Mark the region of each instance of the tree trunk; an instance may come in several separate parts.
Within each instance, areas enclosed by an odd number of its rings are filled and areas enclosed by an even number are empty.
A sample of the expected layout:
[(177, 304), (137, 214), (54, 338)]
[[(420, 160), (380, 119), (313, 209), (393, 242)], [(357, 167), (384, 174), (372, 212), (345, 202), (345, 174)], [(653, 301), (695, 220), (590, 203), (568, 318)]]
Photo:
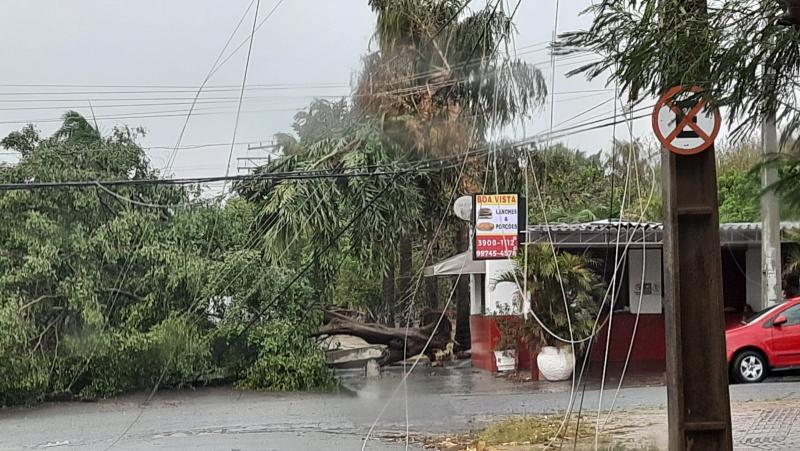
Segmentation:
[(376, 316), (380, 317), (374, 320), (389, 324), (392, 322), (395, 315), (396, 290), (395, 281), (395, 265), (391, 264), (387, 270), (383, 277), (381, 312), (375, 312)]
[[(426, 304), (430, 309), (435, 309), (439, 307), (439, 302), (438, 277), (427, 277), (425, 280), (425, 292)], [(425, 262), (425, 266), (429, 266), (434, 264), (434, 258), (432, 252), (428, 257)]]
[(310, 336), (314, 337), (336, 335), (352, 335), (363, 339), (371, 344), (381, 344), (387, 346), (387, 353), (377, 362), (381, 365), (385, 365), (400, 361), (404, 358), (404, 345), (407, 340), (407, 348), (406, 357), (412, 357), (421, 353), (430, 336), (434, 336), (424, 354), (434, 361), (436, 351), (444, 349), (450, 341), (451, 333), (451, 322), (445, 318), (437, 328), (435, 327), (441, 312), (429, 312), (423, 322), (423, 326), (406, 329), (405, 327), (389, 327), (378, 324), (363, 323), (341, 314), (327, 310), (325, 315), (328, 322)]
[[(427, 308), (434, 309), (439, 308), (438, 289), (438, 277), (427, 277), (425, 280), (425, 296)], [(427, 232), (426, 241), (431, 247), (431, 252), (427, 254), (424, 264), (426, 266), (434, 265), (435, 257), (438, 253), (438, 246), (436, 242), (433, 241), (437, 239), (433, 232), (439, 227), (435, 220), (432, 220)]]
[[(457, 279), (457, 285), (455, 293), (456, 301), (456, 339), (459, 350), (471, 349), (471, 340), (470, 317), (471, 305), (469, 287), (469, 275), (463, 275)], [(469, 246), (468, 242), (469, 238), (469, 232), (466, 224), (459, 224), (456, 236), (456, 247), (458, 252), (464, 252), (468, 250)]]
[(401, 238), (399, 244), (399, 278), (397, 284), (397, 292), (399, 299), (408, 302), (407, 296), (410, 294), (412, 277), (412, 242), (408, 234), (404, 234)]
[(313, 293), (312, 295), (318, 304), (322, 304), (322, 300), (324, 283), (322, 279), (322, 274), (319, 263), (319, 259), (314, 259), (312, 266), (312, 279), (311, 284)]

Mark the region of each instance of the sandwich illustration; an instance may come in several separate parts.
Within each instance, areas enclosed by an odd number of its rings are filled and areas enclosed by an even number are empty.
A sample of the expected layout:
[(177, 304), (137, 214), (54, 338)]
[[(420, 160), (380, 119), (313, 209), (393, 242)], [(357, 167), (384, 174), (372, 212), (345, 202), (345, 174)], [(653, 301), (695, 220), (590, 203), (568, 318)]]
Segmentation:
[(480, 208), (478, 214), (478, 218), (481, 219), (490, 219), (492, 216), (492, 210), (489, 208)]

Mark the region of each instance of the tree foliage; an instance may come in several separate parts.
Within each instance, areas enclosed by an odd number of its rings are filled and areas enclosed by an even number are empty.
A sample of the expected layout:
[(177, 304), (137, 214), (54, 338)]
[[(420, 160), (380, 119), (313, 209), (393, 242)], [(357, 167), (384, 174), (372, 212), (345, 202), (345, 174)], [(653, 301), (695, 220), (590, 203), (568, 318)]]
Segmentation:
[[(375, 49), (366, 55), (352, 98), (334, 102), (317, 100), (295, 117), (294, 138), (286, 134), (279, 135), (284, 155), (259, 171), (311, 170), (388, 169), (414, 168), (414, 161), (463, 155), (474, 146), (485, 143), (488, 127), (505, 125), (539, 105), (547, 92), (543, 79), (536, 67), (502, 58), (498, 49), (510, 41), (513, 24), (503, 11), (491, 6), (471, 13), (463, 0), (407, 0), (387, 2), (375, 0), (368, 2), (376, 14)], [(470, 159), (462, 172), (458, 167), (432, 172), (421, 171), (389, 177), (368, 177), (302, 184), (247, 183), (236, 187), (242, 195), (259, 206), (259, 232), (266, 254), (276, 259), (305, 254), (314, 265), (315, 295), (325, 303), (340, 302), (343, 290), (331, 289), (333, 282), (350, 276), (339, 277), (340, 268), (357, 273), (373, 290), (349, 291), (357, 296), (374, 297), (381, 277), (382, 296), (366, 303), (388, 321), (412, 300), (413, 282), (419, 266), (430, 264), (434, 256), (459, 251), (451, 240), (433, 240), (435, 234), (452, 237), (466, 228), (449, 214), (452, 193), (459, 195), (478, 191), (489, 171), (499, 168), (501, 173), (518, 166), (518, 161), (507, 153), (489, 163), (483, 156)], [(436, 281), (428, 279), (426, 296), (433, 307), (438, 299)], [(352, 221), (352, 227), (337, 241), (336, 236)], [(354, 269), (352, 257), (361, 264)], [(353, 220), (366, 207), (363, 217)], [(464, 158), (453, 158), (454, 166)], [(433, 256), (426, 251), (433, 245)]]
[[(257, 215), (251, 203), (233, 198), (222, 208), (199, 199), (193, 190), (164, 185), (143, 185), (109, 188), (99, 185), (95, 188), (68, 188), (0, 192), (0, 323), (4, 331), (0, 340), (0, 405), (60, 396), (97, 397), (157, 384), (176, 385), (222, 376), (245, 380), (251, 367), (265, 355), (262, 343), (251, 336), (277, 320), (296, 318), (310, 297), (303, 281), (284, 291), (293, 273), (270, 264), (251, 245), (251, 224)], [(4, 146), (21, 152), (19, 164), (0, 168), (2, 182), (90, 180), (153, 179), (159, 177), (136, 142), (138, 130), (114, 129), (107, 137), (77, 114), (67, 113), (62, 127), (50, 137), (42, 138), (30, 125), (2, 140)], [(301, 356), (286, 348), (283, 355), (300, 364), (301, 384), (331, 386), (317, 347), (308, 344)], [(298, 322), (297, 331), (320, 320), (311, 314)], [(265, 388), (280, 389), (285, 382), (264, 379)], [(278, 293), (284, 294), (280, 304), (270, 304)], [(252, 321), (252, 331), (241, 328)], [(308, 370), (315, 375), (307, 379), (303, 374)], [(264, 319), (254, 313), (264, 311)]]
[(574, 69), (570, 75), (585, 74), (589, 79), (610, 73), (609, 82), (615, 82), (633, 99), (658, 97), (671, 85), (700, 86), (705, 89), (704, 95), (713, 105), (725, 107), (726, 116), (734, 138), (746, 140), (755, 132), (763, 121), (774, 116), (782, 132), (783, 154), (770, 157), (771, 163), (781, 167), (781, 180), (774, 186), (793, 206), (800, 206), (800, 149), (795, 138), (800, 120), (800, 108), (797, 102), (797, 81), (800, 74), (800, 28), (780, 25), (781, 1), (742, 0), (728, 0), (687, 2), (683, 0), (604, 0), (587, 9), (586, 13), (593, 16), (592, 26), (585, 30), (564, 33), (558, 51), (567, 53), (578, 50), (590, 50), (600, 55), (600, 60)]
[[(601, 279), (593, 269), (597, 262), (584, 257), (566, 252), (555, 252), (549, 244), (528, 245), (527, 260), (521, 255), (515, 261), (515, 267), (496, 276), (491, 282), (494, 286), (501, 283), (512, 283), (517, 287), (515, 294), (518, 304), (527, 296), (531, 303), (531, 309), (537, 318), (529, 315), (525, 319), (522, 329), (527, 342), (531, 347), (544, 346), (557, 346), (564, 343), (552, 334), (565, 339), (581, 340), (592, 335), (600, 298), (604, 291), (604, 285)], [(550, 331), (545, 330), (539, 321)]]
[(769, 114), (777, 113), (779, 120), (793, 122), (799, 117), (794, 93), (800, 69), (799, 34), (796, 28), (780, 26), (781, 6), (778, 1), (736, 0), (689, 2), (682, 0), (604, 0), (587, 9), (586, 13), (594, 16), (590, 29), (563, 34), (560, 49), (567, 52), (577, 49), (596, 51), (602, 59), (572, 70), (572, 74), (585, 73), (590, 79), (609, 72), (609, 82), (618, 82), (621, 89), (636, 98), (660, 96), (666, 88), (677, 85), (689, 86), (698, 85), (706, 89), (706, 95), (714, 104), (727, 107), (727, 117), (731, 125), (740, 124), (742, 132), (752, 132)]

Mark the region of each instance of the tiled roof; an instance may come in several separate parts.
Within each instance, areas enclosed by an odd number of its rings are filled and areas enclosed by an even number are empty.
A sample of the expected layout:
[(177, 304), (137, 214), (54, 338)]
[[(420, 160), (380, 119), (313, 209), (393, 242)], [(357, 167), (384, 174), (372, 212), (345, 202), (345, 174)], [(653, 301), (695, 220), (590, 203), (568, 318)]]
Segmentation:
[[(660, 244), (663, 238), (663, 223), (640, 223), (615, 220), (604, 220), (594, 222), (575, 224), (569, 224), (529, 225), (527, 232), (529, 242), (546, 241), (552, 240), (555, 245), (567, 247), (603, 247), (623, 242)], [(722, 243), (728, 245), (750, 245), (761, 242), (761, 223), (726, 223), (720, 225), (720, 238)], [(781, 222), (781, 228), (783, 232), (800, 231), (800, 222)]]
[[(640, 223), (624, 221), (609, 221), (605, 220), (586, 223), (570, 224), (558, 223), (529, 225), (527, 230), (545, 232), (548, 230), (556, 232), (600, 232), (610, 230), (616, 230), (619, 226), (623, 229), (628, 229), (663, 230), (663, 224), (650, 222)], [(726, 223), (720, 224), (720, 231), (761, 231), (761, 222), (756, 223)], [(782, 231), (793, 231), (800, 230), (800, 222), (787, 222), (785, 221), (780, 223)]]

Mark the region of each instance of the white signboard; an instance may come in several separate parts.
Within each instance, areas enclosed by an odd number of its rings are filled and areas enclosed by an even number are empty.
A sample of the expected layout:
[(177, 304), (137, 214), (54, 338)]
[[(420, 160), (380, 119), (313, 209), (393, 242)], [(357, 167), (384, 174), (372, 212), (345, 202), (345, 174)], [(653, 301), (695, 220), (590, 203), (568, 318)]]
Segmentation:
[(520, 200), (518, 194), (477, 194), (473, 197), (474, 203), (473, 213), (475, 234), (473, 246), (474, 260), (505, 259), (517, 256), (519, 244)]
[[(662, 249), (646, 249), (646, 256), (641, 249), (633, 249), (628, 252), (629, 284), (629, 308), (632, 313), (651, 314), (662, 314), (663, 285), (662, 278)], [(644, 278), (642, 275), (644, 265)]]
[(697, 87), (686, 90), (679, 86), (666, 92), (657, 103), (654, 109), (652, 119), (655, 135), (665, 148), (679, 155), (694, 155), (707, 149), (712, 145), (720, 130), (721, 118), (718, 108), (708, 108), (706, 101), (695, 101), (687, 107), (682, 107), (678, 101), (679, 96), (689, 93), (698, 93), (703, 91)]

